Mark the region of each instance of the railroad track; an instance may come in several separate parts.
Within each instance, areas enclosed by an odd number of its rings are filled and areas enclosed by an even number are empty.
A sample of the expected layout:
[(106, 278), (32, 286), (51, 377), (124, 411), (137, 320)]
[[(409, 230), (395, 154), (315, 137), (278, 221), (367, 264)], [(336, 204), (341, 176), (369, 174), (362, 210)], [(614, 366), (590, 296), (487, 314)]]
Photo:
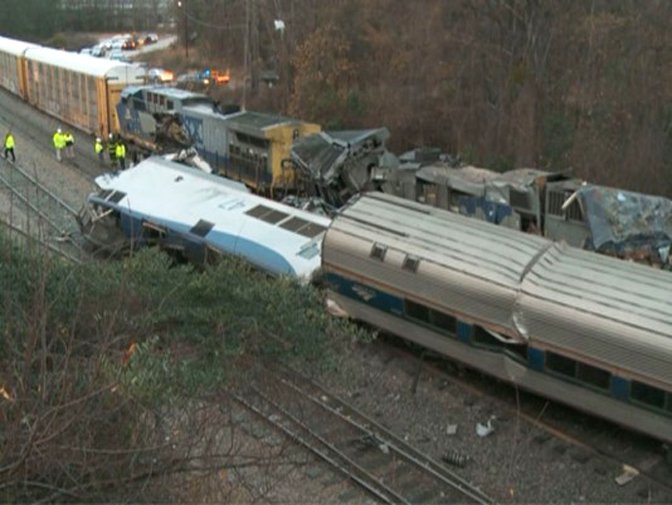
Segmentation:
[(426, 361), (424, 353), (419, 356), (416, 351), (400, 345), (398, 337), (389, 337), (385, 346), (387, 350), (409, 363), (409, 371), (414, 370), (416, 384), (420, 373), (431, 375), (440, 380), (452, 383), (479, 396), (487, 397), (507, 410), (512, 417), (519, 417), (544, 432), (535, 438), (535, 445), (540, 446), (556, 440), (576, 449), (578, 454), (589, 455), (609, 463), (614, 467), (622, 467), (624, 474), (629, 471), (665, 492), (667, 496), (672, 496), (672, 460), (660, 449), (664, 444), (647, 436), (622, 428), (608, 421), (591, 416), (566, 406), (523, 391), (517, 391), (510, 384), (502, 383), (494, 384), (492, 379), (463, 368), (464, 375), (459, 375), (454, 372), (450, 359), (429, 352), (432, 359)]
[(455, 503), (493, 503), (492, 499), (455, 473), (418, 450), (346, 402), (334, 396), (317, 384), (293, 371), (267, 367), (258, 371), (253, 382), (247, 385), (245, 392), (235, 397), (237, 401), (309, 450), (382, 503), (409, 503), (432, 502)]
[[(58, 126), (64, 127), (63, 122), (36, 109), (16, 96), (3, 89), (0, 89), (0, 124), (6, 126), (16, 134), (20, 134), (23, 139), (27, 139), (31, 147), (38, 150), (48, 156), (54, 157), (52, 138), (54, 132)], [(101, 164), (93, 153), (92, 136), (68, 125), (76, 137), (75, 149), (76, 153), (76, 159), (65, 159), (63, 163), (91, 180), (106, 171), (107, 167)], [(19, 154), (23, 149), (22, 145), (18, 145)]]
[(20, 166), (7, 160), (0, 159), (0, 187), (8, 192), (9, 197), (7, 217), (2, 219), (2, 224), (13, 233), (40, 244), (49, 250), (73, 262), (80, 263), (86, 255), (82, 246), (82, 242), (76, 220), (77, 211), (71, 207)]

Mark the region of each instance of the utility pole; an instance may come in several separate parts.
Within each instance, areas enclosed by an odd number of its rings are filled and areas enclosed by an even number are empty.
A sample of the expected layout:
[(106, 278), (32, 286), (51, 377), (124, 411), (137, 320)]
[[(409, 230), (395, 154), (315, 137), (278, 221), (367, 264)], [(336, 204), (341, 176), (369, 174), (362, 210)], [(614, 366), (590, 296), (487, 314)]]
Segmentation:
[(185, 52), (185, 59), (189, 60), (189, 42), (188, 21), (187, 4), (187, 0), (178, 0), (177, 4), (179, 9), (180, 7), (183, 11), (184, 23), (184, 30)]
[(246, 104), (247, 88), (248, 76), (249, 44), (249, 31), (250, 17), (249, 0), (245, 0), (245, 25), (244, 48), (244, 66), (243, 87), (242, 110), (246, 110)]

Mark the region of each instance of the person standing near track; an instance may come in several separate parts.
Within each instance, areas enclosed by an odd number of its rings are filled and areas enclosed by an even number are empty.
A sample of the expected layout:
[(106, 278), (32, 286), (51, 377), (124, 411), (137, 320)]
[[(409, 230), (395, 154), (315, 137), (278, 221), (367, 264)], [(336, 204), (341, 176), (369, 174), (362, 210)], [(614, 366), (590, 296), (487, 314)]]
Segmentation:
[(63, 161), (62, 160), (62, 152), (66, 145), (64, 136), (61, 128), (58, 128), (56, 132), (54, 133), (53, 138), (53, 143), (56, 153), (56, 157), (59, 162)]
[(125, 164), (126, 150), (125, 146), (122, 141), (118, 141), (116, 145), (116, 159), (118, 160), (120, 169), (125, 171)]
[(71, 159), (74, 158), (74, 137), (70, 131), (67, 131), (63, 136), (65, 143), (65, 148), (66, 156)]
[(8, 154), (11, 154), (12, 162), (15, 162), (15, 152), (14, 154), (15, 141), (12, 133), (9, 130), (5, 137), (4, 148), (4, 155), (5, 159), (8, 159)]
[(111, 132), (108, 138), (107, 150), (108, 148), (108, 153), (112, 167), (116, 166), (116, 144), (114, 136)]
[(94, 145), (94, 151), (98, 157), (99, 161), (103, 163), (103, 159), (104, 147), (102, 141), (100, 137), (96, 137)]

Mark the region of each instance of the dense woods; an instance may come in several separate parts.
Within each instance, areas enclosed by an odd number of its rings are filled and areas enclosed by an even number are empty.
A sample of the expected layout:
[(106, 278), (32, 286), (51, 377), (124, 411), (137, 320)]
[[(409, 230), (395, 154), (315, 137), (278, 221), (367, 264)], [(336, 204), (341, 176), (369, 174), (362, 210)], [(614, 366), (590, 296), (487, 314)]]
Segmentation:
[[(326, 128), (353, 128), (387, 126), (392, 133), (390, 146), (396, 153), (414, 146), (432, 145), (462, 156), (463, 160), (497, 169), (528, 166), (574, 171), (577, 175), (596, 182), (669, 196), (672, 192), (667, 168), (672, 160), (672, 110), (667, 76), (672, 72), (672, 42), (668, 27), (672, 19), (672, 3), (656, 0), (572, 0), (561, 2), (534, 0), (419, 0), (411, 3), (394, 0), (184, 0), (182, 8), (171, 2), (153, 16), (173, 20), (182, 39), (188, 34), (196, 57), (209, 64), (230, 67), (234, 76), (246, 76), (251, 90), (247, 95), (247, 107), (279, 112), (318, 122)], [(24, 21), (42, 5), (54, 5), (47, 1), (34, 0), (18, 3), (13, 31), (36, 29), (37, 21)], [(81, 7), (64, 9), (51, 22), (55, 31), (83, 13)], [(81, 0), (70, 4), (109, 9), (116, 3), (110, 0)], [(280, 77), (276, 85), (269, 89), (262, 78), (270, 72)], [(153, 2), (136, 0), (136, 7), (144, 9)], [(118, 16), (93, 16), (96, 20), (118, 20)], [(275, 20), (283, 20), (285, 30), (276, 29)], [(129, 16), (127, 26), (134, 27)]]

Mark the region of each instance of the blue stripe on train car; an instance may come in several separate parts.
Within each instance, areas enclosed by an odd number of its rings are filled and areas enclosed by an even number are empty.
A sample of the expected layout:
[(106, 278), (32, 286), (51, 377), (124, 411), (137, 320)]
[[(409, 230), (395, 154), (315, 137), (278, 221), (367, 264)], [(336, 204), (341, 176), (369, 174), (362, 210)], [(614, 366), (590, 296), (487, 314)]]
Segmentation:
[(466, 344), (470, 343), (473, 332), (473, 325), (464, 322), (457, 319), (457, 336), (458, 340)]
[(334, 291), (342, 295), (365, 303), (380, 310), (400, 316), (404, 316), (404, 311), (403, 300), (373, 288), (357, 283), (333, 273), (327, 273), (324, 277), (325, 283)]
[(625, 401), (629, 401), (629, 396), (630, 382), (627, 380), (618, 376), (612, 375), (610, 383), (610, 389), (612, 396), (620, 400)]
[(544, 372), (545, 370), (545, 351), (531, 347), (528, 347), (527, 353), (528, 359), (528, 364), (530, 368), (537, 371)]

